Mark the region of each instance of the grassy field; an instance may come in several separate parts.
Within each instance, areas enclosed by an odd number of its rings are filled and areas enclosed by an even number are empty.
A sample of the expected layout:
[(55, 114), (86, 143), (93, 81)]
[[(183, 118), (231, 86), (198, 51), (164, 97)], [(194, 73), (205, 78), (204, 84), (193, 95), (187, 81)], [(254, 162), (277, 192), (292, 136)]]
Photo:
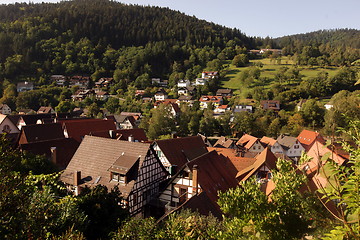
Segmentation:
[[(261, 78), (269, 78), (268, 82), (258, 82), (253, 85), (262, 85), (265, 89), (270, 87), (274, 80), (275, 75), (279, 69), (286, 67), (291, 68), (294, 63), (290, 58), (286, 57), (282, 57), (281, 62), (267, 58), (267, 59), (250, 60), (250, 64), (254, 65), (260, 61), (263, 65), (261, 69)], [(222, 83), (222, 87), (225, 88), (233, 89), (235, 94), (242, 95), (240, 96), (245, 97), (247, 92), (251, 90), (252, 86), (245, 86), (240, 80), (241, 72), (245, 70), (250, 68), (252, 66), (244, 67), (236, 67), (230, 63), (232, 61), (228, 61), (229, 66), (226, 78)], [(323, 71), (327, 71), (330, 77), (334, 76), (340, 68), (332, 67), (324, 68), (318, 67), (314, 67), (298, 66), (301, 75), (303, 80), (308, 78), (315, 77), (319, 73)]]

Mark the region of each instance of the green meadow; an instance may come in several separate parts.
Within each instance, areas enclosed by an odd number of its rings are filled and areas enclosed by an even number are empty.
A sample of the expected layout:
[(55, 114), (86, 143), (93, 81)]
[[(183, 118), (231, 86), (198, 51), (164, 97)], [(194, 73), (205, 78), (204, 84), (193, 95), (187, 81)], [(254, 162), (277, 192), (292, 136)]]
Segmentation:
[[(230, 63), (232, 62), (228, 60), (228, 66), (227, 73), (225, 79), (222, 83), (222, 87), (225, 88), (233, 89), (235, 94), (241, 95), (243, 98), (246, 94), (246, 93), (256, 86), (261, 86), (265, 89), (270, 87), (275, 80), (275, 75), (280, 69), (285, 67), (290, 68), (294, 66), (294, 62), (288, 57), (282, 57), (281, 61), (268, 58), (264, 59), (250, 60), (249, 66), (245, 67), (236, 67)], [(249, 86), (245, 86), (240, 80), (241, 72), (250, 68), (257, 65), (260, 61), (264, 66), (260, 68), (261, 72), (260, 78), (267, 78), (267, 81), (255, 82)], [(340, 68), (334, 67), (326, 67), (326, 68), (315, 66), (299, 66), (297, 67), (300, 71), (300, 74), (303, 80), (305, 80), (312, 77), (316, 77), (320, 72), (324, 71), (328, 73), (330, 77), (334, 76)]]

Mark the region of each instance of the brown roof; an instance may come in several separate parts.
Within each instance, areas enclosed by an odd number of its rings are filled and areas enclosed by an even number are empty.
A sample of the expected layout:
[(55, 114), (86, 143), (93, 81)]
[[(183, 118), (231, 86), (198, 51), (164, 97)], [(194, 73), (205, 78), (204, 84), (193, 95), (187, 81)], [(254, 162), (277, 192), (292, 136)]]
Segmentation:
[(280, 110), (280, 101), (276, 100), (264, 100), (260, 101), (261, 106), (262, 104), (263, 109), (269, 109), (276, 110)]
[(277, 160), (275, 156), (270, 150), (269, 148), (265, 148), (260, 154), (256, 156), (256, 161), (250, 166), (244, 169), (237, 174), (236, 178), (241, 181), (245, 181), (253, 175), (261, 166), (265, 164), (270, 170), (276, 168), (276, 162)]
[(61, 176), (61, 180), (69, 184), (73, 184), (74, 171), (81, 171), (81, 185), (85, 185), (91, 187), (95, 186), (99, 184), (107, 186), (108, 188), (112, 188), (117, 184), (124, 197), (127, 197), (131, 191), (136, 179), (132, 179), (128, 184), (111, 181), (110, 176), (110, 168), (115, 167), (131, 168), (131, 166), (140, 168), (146, 156), (150, 146), (148, 143), (139, 143), (89, 136), (85, 136), (78, 149), (64, 172)]
[(246, 149), (250, 149), (257, 140), (258, 142), (258, 138), (255, 137), (248, 134), (244, 134), (238, 141), (236, 144), (237, 145), (239, 145), (246, 148)]
[(211, 151), (189, 162), (187, 165), (190, 169), (193, 169), (194, 165), (197, 165), (198, 173), (198, 182), (201, 187), (202, 191), (206, 192), (207, 195), (212, 202), (216, 203), (218, 196), (218, 192), (224, 192), (231, 188), (234, 188), (238, 186), (238, 183), (234, 176), (234, 175), (229, 174), (230, 172), (229, 168), (226, 165), (226, 159), (223, 155), (219, 155), (216, 151)]
[(298, 141), (297, 138), (289, 136), (280, 135), (277, 139), (278, 143), (284, 147), (288, 149), (290, 148)]
[(179, 209), (189, 209), (193, 211), (195, 211), (201, 214), (202, 215), (209, 216), (210, 214), (215, 217), (219, 219), (222, 219), (223, 214), (219, 207), (216, 203), (212, 202), (205, 192), (201, 192), (187, 200)]
[(218, 89), (216, 93), (217, 94), (231, 94), (232, 93), (232, 89)]
[(48, 124), (43, 124), (27, 125), (22, 127), (19, 139), (19, 144), (23, 144), (28, 143), (42, 141), (56, 139), (65, 138), (62, 128), (60, 123), (50, 123)]
[(239, 156), (239, 153), (234, 149), (220, 148), (216, 148), (208, 147), (208, 151), (212, 151), (213, 150), (217, 151), (217, 153), (222, 155), (228, 158), (231, 164), (235, 169), (236, 171), (235, 175), (240, 171), (248, 167), (253, 164), (256, 160), (255, 157), (243, 157)]
[(190, 137), (176, 138), (172, 139), (160, 140), (155, 141), (168, 160), (172, 165), (176, 165), (180, 168), (186, 164), (189, 161), (207, 152), (208, 152), (205, 144), (201, 137), (202, 136), (194, 136)]
[[(130, 136), (134, 137), (135, 142), (136, 141), (142, 142), (146, 142), (148, 141), (148, 137), (147, 139), (144, 129), (140, 128), (136, 128), (132, 129), (127, 129), (113, 130), (115, 134), (115, 137), (119, 140), (123, 140), (128, 141), (128, 140)], [(91, 132), (91, 134), (89, 135), (95, 136), (109, 138), (111, 138), (110, 133), (110, 131), (97, 131), (95, 132)]]
[[(38, 120), (49, 119), (53, 119), (55, 118), (55, 114), (47, 114), (43, 113), (45, 114), (37, 114), (21, 115), (19, 120), (18, 120), (19, 122), (21, 118), (25, 123), (27, 125), (36, 124)], [(17, 122), (16, 125), (18, 124)]]
[(264, 136), (260, 139), (260, 142), (264, 144), (266, 146), (273, 146), (276, 142), (276, 140), (272, 138)]
[(79, 146), (78, 142), (71, 138), (64, 138), (60, 139), (56, 139), (36, 142), (24, 144), (19, 145), (20, 149), (28, 151), (33, 153), (37, 155), (44, 155), (48, 158), (52, 157), (51, 156), (51, 149), (52, 147), (56, 147), (56, 165), (61, 169), (65, 169)]
[(47, 107), (43, 106), (38, 109), (37, 113), (51, 113), (52, 109), (53, 111), (52, 107)]
[(71, 137), (80, 142), (84, 136), (90, 134), (91, 132), (102, 131), (116, 130), (116, 126), (112, 120), (92, 119), (86, 119), (84, 120), (73, 120), (63, 121), (62, 125), (63, 125), (64, 130), (66, 130), (68, 134), (68, 137)]
[(215, 147), (219, 147), (230, 148), (233, 143), (234, 143), (233, 140), (225, 138), (224, 136), (221, 136), (218, 140), (213, 146)]

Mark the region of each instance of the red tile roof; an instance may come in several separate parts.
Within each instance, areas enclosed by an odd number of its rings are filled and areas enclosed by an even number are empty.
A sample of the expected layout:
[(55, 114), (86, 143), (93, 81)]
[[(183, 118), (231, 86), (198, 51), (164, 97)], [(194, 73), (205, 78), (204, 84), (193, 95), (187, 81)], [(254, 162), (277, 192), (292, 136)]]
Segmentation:
[(276, 140), (272, 138), (264, 136), (260, 139), (260, 142), (264, 144), (266, 146), (273, 146), (276, 142)]
[(201, 102), (220, 102), (222, 100), (222, 96), (200, 96), (202, 97), (198, 100)]
[(85, 120), (73, 120), (65, 121), (61, 124), (63, 124), (63, 129), (67, 131), (68, 137), (71, 137), (80, 142), (84, 136), (90, 134), (91, 132), (102, 131), (116, 130), (116, 126), (112, 120), (92, 119), (89, 119)]
[(219, 155), (216, 151), (211, 151), (189, 162), (187, 165), (190, 169), (193, 169), (194, 165), (197, 165), (198, 173), (198, 182), (201, 187), (202, 191), (206, 192), (207, 195), (211, 201), (216, 202), (218, 198), (218, 192), (224, 192), (231, 188), (234, 188), (238, 186), (238, 182), (233, 175), (229, 174), (230, 170), (226, 165), (226, 159), (223, 155)]
[(42, 141), (56, 139), (65, 138), (62, 128), (60, 123), (51, 123), (49, 124), (43, 124), (27, 125), (22, 127), (19, 139), (19, 144), (23, 144), (28, 143)]
[(238, 141), (236, 144), (237, 145), (244, 147), (247, 149), (249, 149), (254, 145), (257, 140), (258, 142), (258, 138), (255, 137), (248, 134), (244, 134)]
[[(127, 129), (113, 130), (115, 134), (116, 139), (128, 141), (128, 140), (130, 136), (134, 137), (134, 140), (140, 142), (146, 142), (148, 141), (148, 137), (147, 139), (144, 129), (140, 128), (135, 128), (133, 129)], [(91, 132), (90, 135), (95, 136), (109, 138), (111, 138), (110, 133), (110, 131), (98, 131), (94, 132)]]
[(324, 144), (325, 144), (325, 140), (320, 134), (320, 133), (304, 129), (298, 136), (297, 138), (300, 143), (302, 143), (305, 148), (307, 152), (309, 150), (311, 146), (315, 141), (316, 140)]
[(51, 148), (56, 146), (56, 166), (61, 169), (65, 169), (79, 146), (78, 142), (71, 138), (61, 138), (63, 139), (58, 139), (42, 141), (24, 144), (22, 144), (18, 147), (22, 150), (28, 151), (38, 155), (44, 155), (48, 158), (51, 158)]
[(273, 153), (271, 152), (269, 148), (265, 148), (260, 154), (256, 156), (256, 161), (250, 166), (244, 169), (237, 174), (236, 178), (241, 181), (245, 181), (253, 175), (261, 166), (265, 164), (270, 170), (276, 168), (276, 165), (277, 159)]

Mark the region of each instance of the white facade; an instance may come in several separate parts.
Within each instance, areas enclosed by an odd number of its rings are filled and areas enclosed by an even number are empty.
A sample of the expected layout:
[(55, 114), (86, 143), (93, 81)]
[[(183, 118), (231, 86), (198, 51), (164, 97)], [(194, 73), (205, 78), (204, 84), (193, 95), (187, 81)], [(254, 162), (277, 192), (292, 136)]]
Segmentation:
[(11, 114), (11, 110), (9, 106), (6, 104), (0, 104), (0, 113), (6, 115)]
[(247, 150), (250, 152), (261, 153), (264, 149), (263, 145), (259, 142), (261, 141), (257, 141)]
[(190, 86), (190, 81), (188, 80), (179, 80), (178, 85), (177, 83), (178, 88), (182, 88), (182, 87), (186, 88), (186, 87)]
[(293, 143), (293, 147), (292, 145), (286, 152), (286, 155), (291, 158), (299, 158), (301, 156), (302, 152), (306, 151), (305, 150), (304, 148), (299, 141), (296, 141), (294, 145)]
[(167, 95), (163, 93), (158, 93), (153, 97), (155, 97), (155, 101), (163, 101), (168, 98), (168, 95)]
[(271, 152), (276, 153), (285, 154), (285, 151), (280, 144), (276, 141), (274, 145), (272, 146), (271, 147)]
[(19, 130), (13, 123), (6, 115), (0, 115), (0, 119), (3, 119), (1, 120), (0, 121), (0, 133), (17, 133), (21, 132)]
[(205, 84), (207, 81), (207, 79), (205, 78), (196, 78), (195, 85), (197, 86), (201, 85), (205, 85)]

